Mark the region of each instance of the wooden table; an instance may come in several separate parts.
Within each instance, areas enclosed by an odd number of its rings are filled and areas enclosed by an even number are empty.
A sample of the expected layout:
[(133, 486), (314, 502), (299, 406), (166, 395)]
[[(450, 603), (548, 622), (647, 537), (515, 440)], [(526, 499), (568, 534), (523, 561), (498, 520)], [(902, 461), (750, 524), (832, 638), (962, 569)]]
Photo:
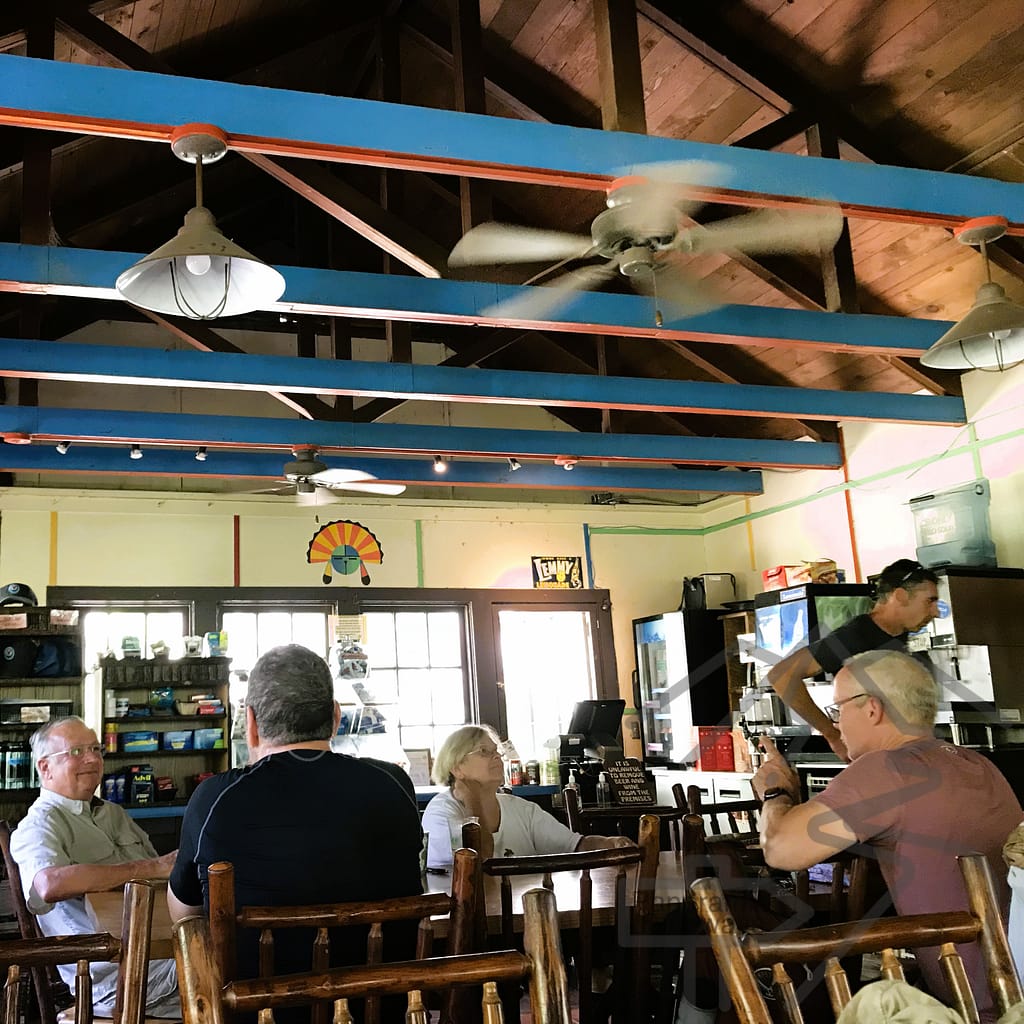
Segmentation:
[[(110, 891), (87, 893), (85, 897), (85, 906), (97, 932), (106, 932), (119, 937), (122, 930), (123, 888)], [(150, 948), (150, 959), (173, 959), (174, 955), (171, 937), (171, 921), (166, 899), (166, 882), (153, 882), (155, 893)]]

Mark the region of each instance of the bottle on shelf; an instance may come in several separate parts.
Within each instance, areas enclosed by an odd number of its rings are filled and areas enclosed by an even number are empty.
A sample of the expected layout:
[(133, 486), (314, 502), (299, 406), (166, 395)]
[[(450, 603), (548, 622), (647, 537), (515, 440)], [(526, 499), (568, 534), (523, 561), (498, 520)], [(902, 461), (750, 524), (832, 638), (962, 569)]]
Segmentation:
[(570, 770), (565, 788), (574, 790), (578, 790), (578, 787), (575, 770)]
[(600, 807), (605, 807), (609, 805), (611, 801), (611, 797), (609, 780), (606, 772), (601, 772), (596, 790), (597, 804)]

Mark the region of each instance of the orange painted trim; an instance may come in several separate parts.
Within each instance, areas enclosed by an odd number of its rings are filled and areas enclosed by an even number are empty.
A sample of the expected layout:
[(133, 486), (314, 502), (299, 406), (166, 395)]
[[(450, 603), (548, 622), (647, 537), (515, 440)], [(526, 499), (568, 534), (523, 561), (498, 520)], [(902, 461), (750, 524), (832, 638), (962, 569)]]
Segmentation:
[(240, 515), (233, 515), (233, 585), (236, 587), (240, 586)]
[[(844, 495), (850, 539), (855, 582), (859, 583), (863, 582), (862, 572), (856, 535), (855, 522), (853, 510), (851, 488), (847, 486), (844, 490)], [(849, 469), (846, 454), (844, 432), (841, 425), (838, 432), (844, 483), (848, 485), (850, 481)]]

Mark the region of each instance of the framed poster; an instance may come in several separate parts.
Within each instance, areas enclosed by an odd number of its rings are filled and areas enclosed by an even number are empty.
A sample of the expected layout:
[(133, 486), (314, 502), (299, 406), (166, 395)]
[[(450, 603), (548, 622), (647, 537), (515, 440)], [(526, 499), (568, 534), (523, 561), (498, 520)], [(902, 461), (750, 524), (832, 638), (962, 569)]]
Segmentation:
[(532, 565), (533, 585), (535, 589), (557, 589), (566, 590), (583, 589), (582, 556), (532, 556), (531, 561)]

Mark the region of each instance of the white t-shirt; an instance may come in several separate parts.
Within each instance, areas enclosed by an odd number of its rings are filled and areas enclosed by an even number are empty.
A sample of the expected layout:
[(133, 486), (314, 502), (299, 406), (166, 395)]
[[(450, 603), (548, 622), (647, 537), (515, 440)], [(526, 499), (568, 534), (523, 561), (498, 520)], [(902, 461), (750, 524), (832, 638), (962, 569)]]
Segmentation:
[[(499, 792), (497, 796), (500, 814), (500, 824), (494, 835), (494, 856), (499, 857), (573, 852), (582, 837), (562, 824), (536, 804), (515, 796)], [(468, 816), (466, 809), (448, 790), (438, 794), (427, 805), (422, 818), (422, 830), (429, 835), (428, 867), (448, 868), (453, 862), (453, 851), (462, 847), (462, 827)]]

